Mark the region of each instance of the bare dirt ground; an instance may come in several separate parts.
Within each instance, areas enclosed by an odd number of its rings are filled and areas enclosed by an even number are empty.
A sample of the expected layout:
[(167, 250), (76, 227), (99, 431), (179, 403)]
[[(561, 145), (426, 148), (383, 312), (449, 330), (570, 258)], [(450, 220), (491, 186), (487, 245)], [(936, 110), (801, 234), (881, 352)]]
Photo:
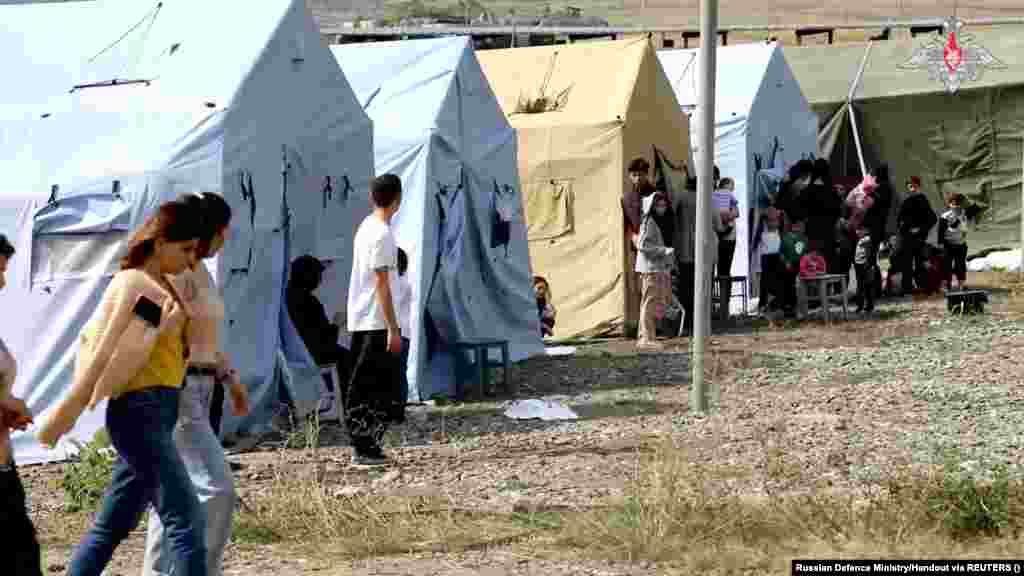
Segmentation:
[[(540, 397), (561, 401), (577, 411), (579, 420), (553, 422), (512, 420), (502, 414), (510, 398), (496, 397), (456, 405), (410, 408), (408, 422), (388, 433), (388, 444), (395, 465), (386, 470), (356, 470), (348, 465), (349, 450), (339, 427), (326, 424), (316, 436), (297, 434), (231, 458), (244, 464), (237, 477), (244, 508), (270, 499), (290, 479), (315, 475), (331, 499), (362, 495), (443, 500), (470, 514), (518, 515), (540, 511), (592, 509), (622, 501), (640, 479), (646, 462), (667, 440), (691, 462), (744, 472), (716, 480), (714, 488), (755, 497), (781, 491), (797, 493), (816, 486), (842, 493), (889, 471), (935, 465), (949, 449), (956, 449), (967, 468), (1006, 464), (1017, 478), (1022, 458), (1024, 387), (1015, 357), (1024, 341), (1024, 327), (1013, 299), (995, 290), (987, 314), (979, 317), (951, 317), (940, 299), (886, 302), (872, 318), (826, 324), (816, 319), (773, 331), (758, 322), (715, 335), (709, 342), (706, 375), (722, 392), (719, 406), (706, 415), (693, 414), (688, 407), (689, 357), (687, 340), (672, 341), (663, 353), (637, 354), (631, 342), (612, 341), (580, 346), (574, 356), (534, 358), (513, 368), (521, 398)], [(375, 555), (371, 543), (350, 539), (333, 544), (269, 539), (264, 543), (248, 524), (240, 524), (226, 558), (225, 574), (295, 576), (320, 574), (515, 575), (645, 575), (693, 572), (670, 561), (657, 563), (586, 559), (598, 556), (546, 541), (542, 530), (503, 531), (467, 539), (465, 534), (432, 533)], [(74, 543), (86, 527), (88, 516), (63, 513), (59, 465), (22, 469), (51, 573), (62, 573)], [(119, 549), (108, 576), (138, 574), (143, 534), (139, 532)], [(716, 567), (723, 573), (788, 573), (788, 557), (758, 559), (761, 569)], [(805, 471), (799, 484), (777, 470), (780, 465)]]

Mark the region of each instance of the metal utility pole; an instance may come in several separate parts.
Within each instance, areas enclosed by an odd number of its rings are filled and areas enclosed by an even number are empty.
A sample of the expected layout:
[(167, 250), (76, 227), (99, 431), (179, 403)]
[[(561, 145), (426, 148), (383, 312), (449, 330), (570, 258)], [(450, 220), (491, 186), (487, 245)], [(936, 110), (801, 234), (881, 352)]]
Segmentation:
[(709, 251), (711, 198), (713, 189), (715, 96), (718, 0), (701, 0), (700, 47), (700, 83), (698, 97), (698, 107), (700, 154), (698, 160), (695, 235), (694, 321), (691, 355), (692, 359), (692, 384), (690, 394), (690, 408), (696, 412), (705, 412), (708, 407), (704, 378), (704, 358), (705, 342), (710, 328), (710, 311), (711, 255)]
[(1021, 212), (1020, 216), (1021, 220), (1020, 228), (1021, 236), (1021, 243), (1020, 247), (1021, 251), (1020, 274), (1024, 276), (1024, 137), (1022, 137), (1022, 175), (1021, 173), (1022, 180), (1021, 187), (1022, 185), (1021, 196)]

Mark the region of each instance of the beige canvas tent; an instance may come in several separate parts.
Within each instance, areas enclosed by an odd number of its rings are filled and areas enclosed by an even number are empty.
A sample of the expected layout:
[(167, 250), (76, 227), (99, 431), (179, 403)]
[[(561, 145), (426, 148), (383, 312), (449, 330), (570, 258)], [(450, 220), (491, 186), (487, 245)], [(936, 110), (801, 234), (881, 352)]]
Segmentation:
[[(625, 168), (634, 157), (644, 157), (654, 166), (654, 147), (679, 164), (688, 158), (689, 124), (647, 38), (485, 51), (478, 52), (478, 58), (503, 109), (518, 134), (520, 179), (523, 191), (533, 272), (549, 280), (558, 314), (555, 334), (559, 337), (588, 336), (621, 330), (624, 324), (635, 325), (639, 307), (638, 289), (635, 285), (631, 252), (626, 247), (621, 197), (629, 184)], [(526, 102), (542, 96), (557, 98), (563, 104), (555, 110), (525, 113)]]
[[(975, 31), (966, 26), (961, 34), (973, 36), (973, 43), (987, 48), (1006, 68), (985, 70), (979, 80), (964, 83), (956, 93), (949, 94), (940, 80), (932, 79), (927, 71), (900, 67), (929, 39), (922, 37), (875, 42), (869, 54), (861, 84), (853, 102), (868, 169), (883, 160), (890, 164), (896, 190), (903, 191), (903, 182), (911, 175), (920, 175), (935, 211), (941, 210), (943, 194), (960, 191), (989, 208), (969, 240), (971, 254), (987, 248), (1014, 246), (1020, 239), (1022, 143), (1024, 136), (1024, 38), (1020, 26)], [(860, 169), (845, 101), (867, 45), (859, 44), (786, 48), (787, 60), (820, 122), (819, 154), (830, 159), (838, 172), (859, 177)], [(890, 220), (891, 232), (895, 226), (894, 215)]]

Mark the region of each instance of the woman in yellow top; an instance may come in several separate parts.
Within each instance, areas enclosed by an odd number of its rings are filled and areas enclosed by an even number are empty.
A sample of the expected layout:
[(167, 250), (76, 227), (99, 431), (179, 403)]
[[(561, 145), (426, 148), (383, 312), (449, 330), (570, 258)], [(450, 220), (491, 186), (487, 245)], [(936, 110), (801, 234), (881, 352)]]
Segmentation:
[[(116, 548), (136, 527), (149, 504), (154, 505), (164, 524), (173, 550), (176, 576), (206, 576), (207, 570), (203, 524), (195, 521), (199, 510), (198, 499), (173, 439), (185, 369), (187, 309), (169, 279), (191, 267), (201, 232), (201, 223), (187, 204), (175, 201), (164, 204), (131, 237), (120, 271), (112, 281), (103, 303), (119, 310), (128, 307), (159, 330), (147, 359), (125, 382), (116, 383), (106, 410), (106, 428), (118, 455), (111, 482), (92, 527), (77, 549), (70, 564), (69, 576), (100, 576)], [(157, 288), (165, 304), (153, 319), (153, 301), (111, 302), (131, 292), (115, 287), (146, 282)], [(119, 352), (132, 348), (122, 339), (108, 361), (116, 362)]]
[[(200, 502), (200, 517), (205, 519), (208, 576), (221, 576), (223, 552), (230, 539), (236, 496), (232, 474), (222, 446), (211, 424), (209, 415), (216, 382), (225, 382), (228, 387), (235, 415), (244, 416), (248, 411), (248, 395), (222, 348), (221, 330), (225, 315), (224, 303), (210, 273), (201, 260), (215, 256), (224, 245), (231, 219), (231, 208), (220, 195), (209, 193), (184, 197), (180, 200), (191, 206), (203, 223), (203, 231), (192, 267), (175, 278), (175, 283), (190, 312), (189, 328), (186, 333), (188, 345), (187, 383), (180, 399), (180, 410), (174, 438)], [(142, 576), (166, 576), (171, 574), (170, 542), (159, 515), (150, 512)]]

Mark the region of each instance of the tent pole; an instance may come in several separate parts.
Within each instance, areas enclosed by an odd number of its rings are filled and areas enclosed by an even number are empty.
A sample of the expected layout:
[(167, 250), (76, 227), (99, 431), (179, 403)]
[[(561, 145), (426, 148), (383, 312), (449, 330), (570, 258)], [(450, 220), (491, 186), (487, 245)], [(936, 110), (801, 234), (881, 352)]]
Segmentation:
[(867, 174), (867, 170), (865, 162), (858, 128), (853, 107), (853, 100), (857, 89), (860, 83), (871, 49), (873, 45), (873, 41), (869, 41), (854, 80), (849, 91), (846, 104), (850, 120), (855, 144), (858, 156), (862, 177)]
[(852, 102), (855, 96), (856, 91), (859, 86), (864, 71), (866, 66), (871, 49), (873, 45), (873, 41), (869, 41), (853, 82), (848, 93), (847, 102)]
[[(708, 409), (704, 378), (704, 359), (705, 341), (710, 325), (710, 296), (709, 292), (711, 277), (709, 245), (711, 196), (713, 188), (715, 95), (718, 0), (701, 0), (700, 50), (699, 54), (701, 78), (698, 96), (700, 151), (696, 202), (695, 243), (694, 314), (692, 349), (692, 384), (690, 392), (690, 409), (696, 412), (704, 412)], [(717, 397), (717, 390), (713, 390), (712, 395)]]
[(867, 171), (862, 148), (860, 139), (858, 126), (856, 120), (854, 111), (851, 101), (846, 104), (849, 116), (860, 167), (862, 177), (866, 175)]

